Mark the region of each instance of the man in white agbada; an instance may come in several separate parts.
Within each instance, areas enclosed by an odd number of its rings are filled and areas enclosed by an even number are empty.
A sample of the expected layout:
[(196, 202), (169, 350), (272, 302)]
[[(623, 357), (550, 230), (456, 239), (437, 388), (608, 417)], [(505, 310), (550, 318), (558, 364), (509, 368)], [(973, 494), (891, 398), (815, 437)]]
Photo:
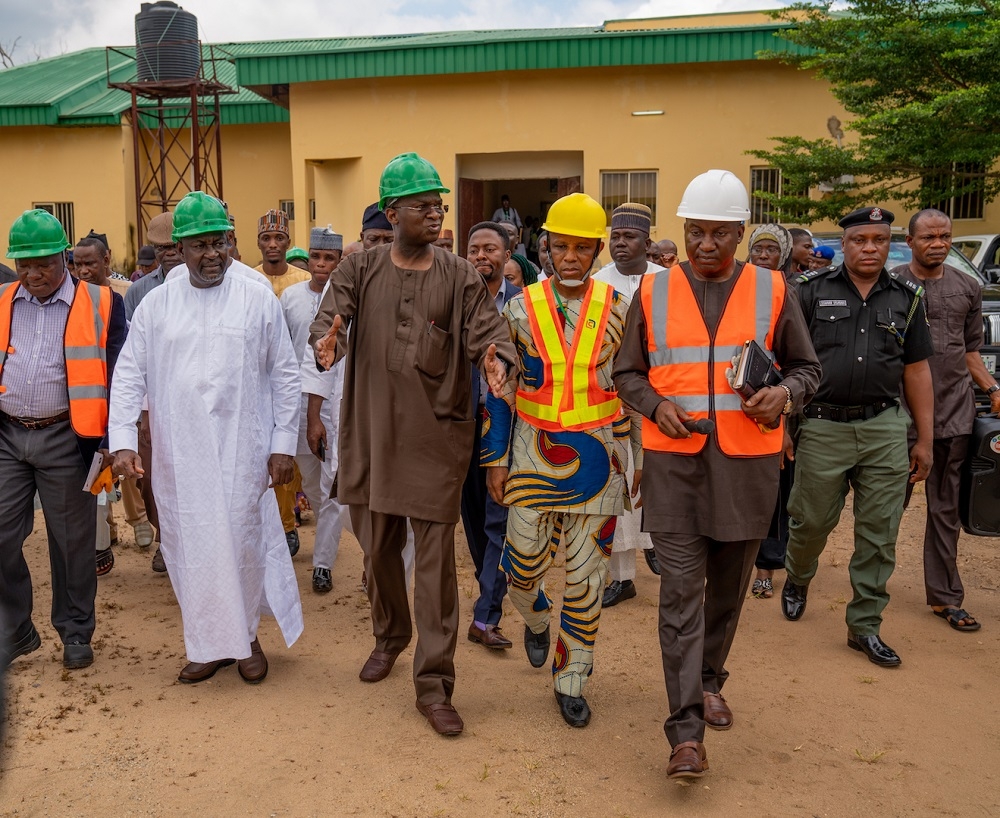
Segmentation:
[(144, 468), (138, 457), (136, 425), (144, 395), (148, 395), (152, 443), (152, 478), (160, 512), (162, 554), (181, 609), (188, 662), (178, 680), (190, 683), (203, 681), (234, 661), (245, 682), (262, 682), (269, 666), (256, 637), (261, 613), (273, 613), (289, 647), (303, 630), (301, 604), (272, 486), (290, 481), (298, 430), (299, 394), (298, 363), (278, 301), (273, 293), (246, 275), (228, 274), (229, 223), (220, 201), (197, 191), (186, 196), (175, 209), (173, 236), (183, 257), (187, 274), (171, 278), (146, 296), (135, 311), (111, 396), (109, 441), (118, 475), (141, 476)]
[[(622, 404), (632, 417), (630, 436), (631, 463), (626, 473), (627, 487), (631, 487), (631, 502), (626, 502), (626, 509), (615, 531), (612, 554), (609, 563), (610, 581), (603, 594), (602, 608), (608, 608), (637, 595), (634, 581), (636, 574), (636, 550), (642, 550), (649, 568), (658, 575), (659, 569), (650, 537), (641, 531), (641, 499), (637, 499), (642, 472), (642, 416)], [(615, 209), (612, 214), (609, 247), (613, 261), (592, 276), (595, 280), (604, 281), (631, 301), (638, 292), (642, 276), (660, 271), (663, 267), (647, 260), (646, 254), (650, 245), (651, 211), (646, 205), (626, 202)]]

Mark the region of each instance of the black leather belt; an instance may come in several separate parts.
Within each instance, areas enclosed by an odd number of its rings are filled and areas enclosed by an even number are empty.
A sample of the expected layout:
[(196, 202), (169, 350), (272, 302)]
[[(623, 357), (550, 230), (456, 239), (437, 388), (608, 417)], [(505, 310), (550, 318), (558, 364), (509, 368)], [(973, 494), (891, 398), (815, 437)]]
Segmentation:
[(1, 411), (0, 412), (0, 419), (20, 426), (29, 430), (36, 430), (43, 429), (70, 418), (70, 412), (67, 410), (57, 415), (46, 418), (32, 418), (11, 416)]
[(891, 401), (879, 401), (872, 404), (855, 406), (839, 406), (813, 402), (806, 406), (803, 410), (803, 414), (809, 418), (828, 420), (838, 422), (847, 422), (859, 420), (868, 420), (897, 405), (896, 400)]

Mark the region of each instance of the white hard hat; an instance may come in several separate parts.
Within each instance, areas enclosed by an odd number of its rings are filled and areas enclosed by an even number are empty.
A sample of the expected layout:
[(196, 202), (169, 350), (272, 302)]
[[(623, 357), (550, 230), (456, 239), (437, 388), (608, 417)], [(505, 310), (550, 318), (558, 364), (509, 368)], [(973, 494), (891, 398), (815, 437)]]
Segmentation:
[(683, 218), (719, 221), (746, 221), (750, 218), (749, 199), (746, 188), (739, 178), (729, 171), (717, 169), (711, 169), (694, 178), (686, 188), (676, 215)]

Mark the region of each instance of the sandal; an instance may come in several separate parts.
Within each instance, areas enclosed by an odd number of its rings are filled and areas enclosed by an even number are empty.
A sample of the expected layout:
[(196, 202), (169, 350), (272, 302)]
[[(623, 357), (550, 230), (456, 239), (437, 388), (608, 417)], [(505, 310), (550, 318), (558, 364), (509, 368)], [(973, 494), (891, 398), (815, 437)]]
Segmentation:
[(773, 585), (772, 578), (768, 578), (758, 579), (754, 580), (752, 588), (752, 595), (758, 599), (768, 599), (773, 597)]
[(96, 572), (97, 576), (103, 576), (110, 573), (114, 565), (114, 554), (112, 548), (109, 548), (96, 552)]
[(940, 611), (933, 610), (934, 615), (946, 619), (951, 627), (958, 631), (972, 632), (980, 630), (981, 624), (970, 614), (966, 610), (952, 607), (948, 607)]

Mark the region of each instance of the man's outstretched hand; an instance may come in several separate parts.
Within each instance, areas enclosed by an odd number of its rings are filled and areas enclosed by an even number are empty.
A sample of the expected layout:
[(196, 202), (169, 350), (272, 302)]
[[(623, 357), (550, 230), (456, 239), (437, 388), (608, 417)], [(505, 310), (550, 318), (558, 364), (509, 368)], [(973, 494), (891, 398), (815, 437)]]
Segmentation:
[(331, 368), (335, 360), (337, 337), (342, 324), (341, 316), (338, 314), (334, 316), (332, 325), (328, 331), (314, 345), (317, 360), (327, 371)]
[(488, 349), (484, 362), (484, 368), (490, 390), (495, 398), (502, 398), (503, 387), (508, 378), (506, 365), (496, 354), (496, 344), (491, 344)]

